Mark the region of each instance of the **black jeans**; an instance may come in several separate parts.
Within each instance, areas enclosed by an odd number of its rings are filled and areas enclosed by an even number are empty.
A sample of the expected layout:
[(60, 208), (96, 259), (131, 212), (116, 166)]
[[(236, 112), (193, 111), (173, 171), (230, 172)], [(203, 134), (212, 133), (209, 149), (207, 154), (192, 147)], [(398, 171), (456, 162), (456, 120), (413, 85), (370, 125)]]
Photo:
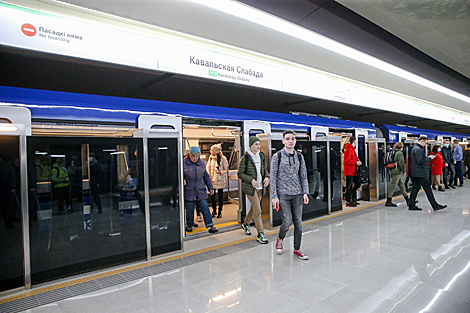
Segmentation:
[(357, 176), (348, 176), (350, 175), (346, 176), (346, 200), (349, 204), (352, 200), (356, 199), (356, 192), (357, 190), (360, 186), (361, 185), (359, 181)]
[(217, 190), (218, 196), (218, 204), (219, 202), (218, 208), (218, 212), (220, 213), (222, 212), (223, 204), (223, 188), (219, 189), (214, 190), (214, 193), (211, 197), (212, 208), (213, 212), (217, 212), (217, 209), (216, 196), (215, 194)]
[(437, 209), (438, 205), (437, 201), (436, 201), (431, 188), (431, 184), (429, 178), (413, 177), (412, 178), (412, 188), (409, 202), (409, 206), (410, 208), (415, 207), (415, 202), (418, 192), (422, 186), (426, 194), (427, 198), (431, 205), (433, 209)]
[[(451, 186), (452, 186), (454, 181), (455, 175), (455, 170), (453, 164), (448, 164), (448, 167), (444, 166), (443, 171), (443, 176), (444, 184), (446, 187), (450, 185)], [(450, 174), (450, 178), (449, 176)]]

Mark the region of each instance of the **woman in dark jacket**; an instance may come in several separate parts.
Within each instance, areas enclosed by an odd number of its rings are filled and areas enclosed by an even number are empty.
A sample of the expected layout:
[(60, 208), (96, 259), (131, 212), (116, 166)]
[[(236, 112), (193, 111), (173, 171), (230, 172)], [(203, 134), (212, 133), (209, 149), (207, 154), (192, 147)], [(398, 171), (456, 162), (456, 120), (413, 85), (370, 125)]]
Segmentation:
[(207, 201), (208, 196), (207, 193), (207, 189), (209, 189), (211, 196), (214, 192), (212, 182), (206, 170), (206, 165), (200, 158), (200, 149), (197, 147), (191, 147), (188, 156), (183, 161), (184, 195), (186, 214), (186, 223), (187, 221), (186, 231), (191, 232), (194, 225), (194, 211), (196, 200), (203, 215), (205, 225), (208, 229), (209, 233), (214, 233), (218, 231), (214, 225)]

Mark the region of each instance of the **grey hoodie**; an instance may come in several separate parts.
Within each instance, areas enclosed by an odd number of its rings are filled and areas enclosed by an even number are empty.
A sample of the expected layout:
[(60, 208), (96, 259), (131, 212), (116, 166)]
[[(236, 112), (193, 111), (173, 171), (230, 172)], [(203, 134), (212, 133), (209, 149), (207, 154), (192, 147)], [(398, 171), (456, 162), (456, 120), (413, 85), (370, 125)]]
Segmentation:
[[(283, 148), (281, 151), (282, 156), (279, 165), (279, 174), (278, 171), (278, 153), (274, 154), (271, 161), (271, 179), (270, 181), (272, 197), (274, 198), (285, 195), (301, 195), (309, 193), (309, 189), (307, 177), (307, 173), (305, 161), (303, 155), (301, 155), (301, 164), (299, 164), (298, 152), (294, 150), (295, 152), (293, 156), (290, 156)], [(301, 166), (300, 177), (299, 176), (299, 166)]]

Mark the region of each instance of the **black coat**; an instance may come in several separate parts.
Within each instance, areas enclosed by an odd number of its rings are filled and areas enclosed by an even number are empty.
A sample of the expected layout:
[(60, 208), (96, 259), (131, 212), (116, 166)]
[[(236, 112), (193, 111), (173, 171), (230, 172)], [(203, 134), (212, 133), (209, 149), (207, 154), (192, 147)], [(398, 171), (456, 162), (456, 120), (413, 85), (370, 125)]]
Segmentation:
[(443, 158), (444, 163), (451, 164), (453, 164), (453, 154), (452, 147), (449, 146), (448, 148), (444, 146), (443, 146), (441, 150), (441, 154)]
[(421, 178), (429, 178), (430, 172), (430, 168), (429, 163), (433, 160), (429, 157), (426, 157), (424, 147), (419, 144), (415, 144), (411, 152), (411, 176)]

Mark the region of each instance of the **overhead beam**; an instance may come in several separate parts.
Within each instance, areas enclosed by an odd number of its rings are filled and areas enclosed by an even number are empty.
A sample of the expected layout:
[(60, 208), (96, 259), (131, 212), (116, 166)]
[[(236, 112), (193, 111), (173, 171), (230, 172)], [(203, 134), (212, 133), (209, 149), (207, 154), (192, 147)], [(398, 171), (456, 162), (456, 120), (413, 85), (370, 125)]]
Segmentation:
[(141, 84), (141, 87), (144, 89), (149, 87), (160, 82), (169, 78), (175, 75), (173, 74), (166, 73), (162, 75), (145, 83)]

